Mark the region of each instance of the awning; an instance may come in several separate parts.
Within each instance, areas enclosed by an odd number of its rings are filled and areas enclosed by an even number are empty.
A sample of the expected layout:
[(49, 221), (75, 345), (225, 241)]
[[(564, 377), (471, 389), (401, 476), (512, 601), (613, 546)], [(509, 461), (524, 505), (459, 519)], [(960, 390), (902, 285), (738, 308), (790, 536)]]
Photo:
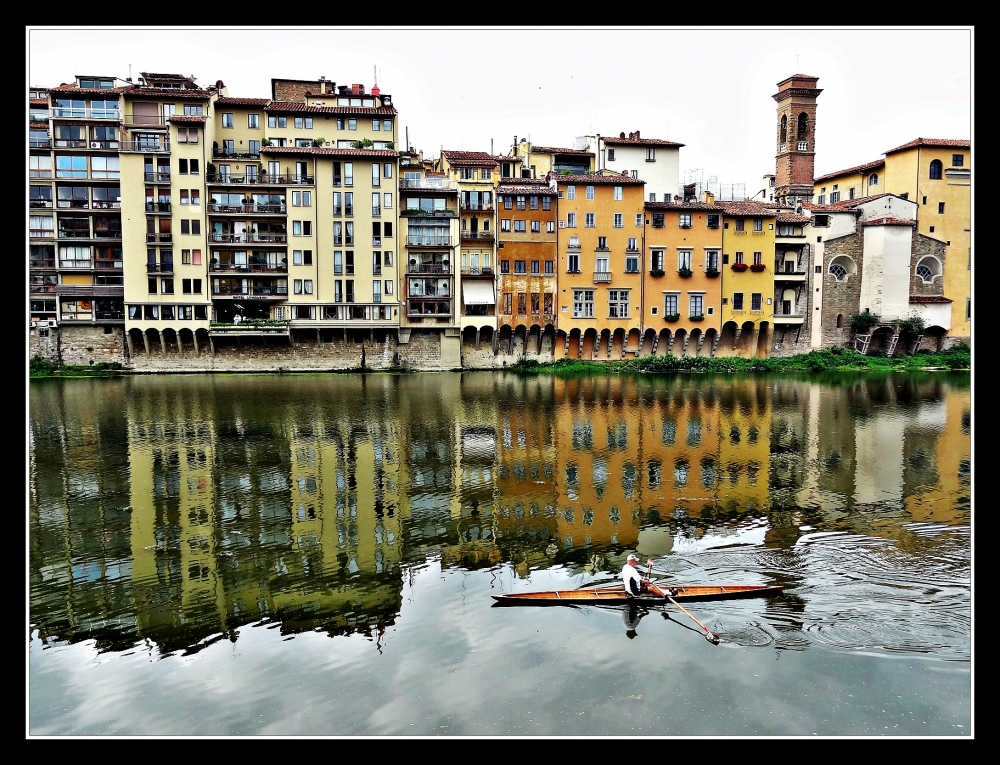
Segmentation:
[(464, 281), (462, 285), (463, 295), (463, 301), (466, 306), (475, 305), (491, 305), (495, 304), (494, 288), (492, 283), (483, 281), (470, 281)]

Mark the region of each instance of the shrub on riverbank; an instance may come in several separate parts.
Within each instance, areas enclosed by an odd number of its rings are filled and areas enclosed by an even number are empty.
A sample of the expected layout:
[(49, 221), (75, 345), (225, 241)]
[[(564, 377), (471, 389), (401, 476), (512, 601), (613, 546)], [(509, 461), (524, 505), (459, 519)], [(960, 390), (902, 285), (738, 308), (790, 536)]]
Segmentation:
[(99, 377), (112, 376), (122, 373), (123, 367), (119, 362), (104, 362), (88, 365), (58, 365), (46, 359), (37, 356), (31, 358), (29, 364), (29, 374), (31, 378), (50, 377)]
[(971, 350), (969, 344), (961, 344), (941, 352), (926, 352), (889, 358), (882, 354), (866, 356), (846, 348), (836, 347), (788, 357), (773, 357), (764, 359), (733, 357), (706, 357), (648, 356), (636, 359), (604, 362), (566, 358), (550, 363), (541, 363), (535, 360), (521, 360), (510, 368), (515, 371), (564, 374), (585, 373), (622, 373), (635, 372), (658, 373), (697, 372), (713, 373), (802, 371), (807, 372), (880, 370), (887, 371), (916, 371), (929, 368), (941, 368), (953, 370), (968, 370), (971, 365)]

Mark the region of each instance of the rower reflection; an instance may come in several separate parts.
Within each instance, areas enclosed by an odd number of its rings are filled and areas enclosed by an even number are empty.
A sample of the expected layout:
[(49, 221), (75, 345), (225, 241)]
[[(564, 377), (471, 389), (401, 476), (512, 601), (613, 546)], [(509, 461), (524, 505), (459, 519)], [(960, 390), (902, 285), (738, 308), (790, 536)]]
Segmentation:
[(630, 639), (634, 639), (637, 634), (636, 629), (641, 619), (649, 613), (649, 609), (630, 603), (622, 608), (622, 618), (626, 631), (626, 636)]

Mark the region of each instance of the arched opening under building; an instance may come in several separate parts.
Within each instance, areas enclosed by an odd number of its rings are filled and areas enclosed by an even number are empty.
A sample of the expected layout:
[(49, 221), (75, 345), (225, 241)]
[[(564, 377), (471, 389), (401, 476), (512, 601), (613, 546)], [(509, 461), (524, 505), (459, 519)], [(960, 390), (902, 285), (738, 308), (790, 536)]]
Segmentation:
[(665, 356), (671, 353), (672, 334), (670, 329), (666, 328), (662, 328), (659, 333), (655, 351), (657, 356)]
[(580, 358), (590, 360), (594, 359), (596, 350), (597, 340), (597, 330), (589, 327), (583, 334), (583, 344)]
[(735, 355), (735, 346), (738, 326), (734, 321), (725, 322), (721, 330), (719, 340), (716, 351), (716, 355), (722, 357)]
[(768, 358), (771, 340), (771, 328), (769, 322), (764, 321), (759, 324), (756, 348), (756, 358)]

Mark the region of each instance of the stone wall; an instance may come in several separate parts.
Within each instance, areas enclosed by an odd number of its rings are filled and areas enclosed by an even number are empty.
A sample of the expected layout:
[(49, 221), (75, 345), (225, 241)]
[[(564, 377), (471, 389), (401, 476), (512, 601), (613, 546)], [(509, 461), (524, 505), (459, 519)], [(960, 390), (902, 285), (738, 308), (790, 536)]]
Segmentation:
[[(863, 235), (860, 229), (857, 233), (827, 241), (824, 249), (823, 278), (823, 302), (821, 335), (823, 347), (843, 346), (851, 340), (852, 334), (850, 326), (851, 317), (860, 311), (861, 279), (863, 268)], [(848, 275), (844, 281), (838, 281), (829, 271), (830, 262), (838, 255), (848, 255), (853, 259), (857, 267), (856, 273)], [(837, 328), (837, 314), (843, 315), (843, 327)]]
[[(910, 295), (927, 296), (944, 296), (944, 275), (945, 255), (947, 247), (946, 243), (922, 234), (914, 232), (911, 248), (910, 271)], [(921, 277), (916, 274), (916, 267), (920, 260), (928, 255), (936, 256), (941, 264), (941, 275), (934, 278), (930, 284), (925, 283)]]
[[(86, 366), (102, 363), (126, 364), (124, 333), (122, 326), (63, 325), (58, 327), (32, 327), (29, 331), (29, 357), (39, 356), (55, 364)], [(110, 329), (110, 333), (106, 333), (105, 329)]]

